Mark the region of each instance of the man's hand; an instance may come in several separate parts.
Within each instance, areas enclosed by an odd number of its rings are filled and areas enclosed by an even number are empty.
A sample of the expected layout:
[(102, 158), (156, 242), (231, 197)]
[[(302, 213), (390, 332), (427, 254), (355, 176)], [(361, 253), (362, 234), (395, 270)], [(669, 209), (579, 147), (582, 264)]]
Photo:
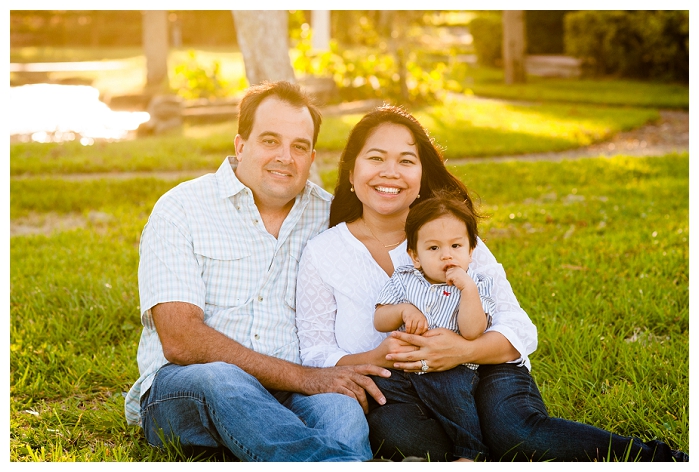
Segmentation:
[(339, 366), (328, 368), (307, 368), (306, 373), (307, 379), (305, 393), (309, 394), (328, 393), (340, 393), (356, 399), (362, 407), (365, 413), (368, 413), (368, 404), (366, 393), (369, 393), (381, 406), (386, 403), (385, 397), (368, 375), (372, 375), (384, 377), (390, 377), (391, 373), (386, 369), (376, 366), (365, 364), (366, 365)]
[(405, 332), (411, 334), (420, 335), (424, 333), (428, 330), (428, 322), (425, 316), (418, 308), (411, 304), (406, 304), (402, 311), (402, 319), (405, 326)]

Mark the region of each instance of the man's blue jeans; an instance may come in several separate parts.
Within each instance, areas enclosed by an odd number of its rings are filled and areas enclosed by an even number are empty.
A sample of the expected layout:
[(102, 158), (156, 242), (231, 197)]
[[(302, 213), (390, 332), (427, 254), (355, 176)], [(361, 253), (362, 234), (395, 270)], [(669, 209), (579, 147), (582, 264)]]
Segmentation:
[[(589, 425), (549, 416), (535, 382), (526, 368), (508, 364), (479, 366), (479, 382), (475, 396), (484, 442), (490, 449), (490, 461), (594, 461), (618, 460), (667, 461), (688, 459), (687, 455), (674, 453), (667, 444), (655, 440), (645, 443), (636, 438), (620, 436)], [(449, 438), (436, 420), (427, 414), (420, 404), (394, 404), (373, 410), (368, 416), (371, 444), (383, 457), (424, 456), (429, 453), (431, 460), (451, 460), (452, 445)]]
[(478, 384), (478, 373), (465, 366), (457, 366), (450, 370), (442, 372), (433, 372), (422, 375), (391, 369), (391, 378), (371, 377), (388, 400), (385, 406), (380, 406), (374, 401), (370, 402), (370, 409), (383, 408), (395, 404), (415, 404), (424, 405), (431, 416), (437, 420), (453, 443), (453, 455), (458, 458), (464, 458), (473, 460), (482, 459), (486, 456), (487, 449), (483, 442), (474, 396), (474, 392)]
[(143, 429), (149, 444), (162, 447), (164, 441), (171, 441), (178, 437), (182, 447), (190, 449), (213, 449), (225, 447), (242, 461), (364, 461), (372, 458), (368, 437), (368, 427), (362, 408), (356, 400), (344, 395), (332, 393), (309, 396), (296, 393), (268, 391), (253, 377), (234, 365), (219, 362), (184, 366), (167, 364), (158, 371), (149, 392), (140, 400)]

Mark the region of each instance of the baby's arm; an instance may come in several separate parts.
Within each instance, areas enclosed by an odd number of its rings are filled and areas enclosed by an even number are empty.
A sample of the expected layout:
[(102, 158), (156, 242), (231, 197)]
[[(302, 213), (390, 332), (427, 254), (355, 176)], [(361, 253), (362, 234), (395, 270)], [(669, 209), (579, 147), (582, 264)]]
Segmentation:
[(393, 331), (399, 328), (404, 324), (407, 333), (420, 335), (428, 330), (427, 319), (418, 308), (409, 303), (402, 303), (391, 305), (377, 305), (374, 317), (374, 325), (378, 332), (388, 332)]
[(476, 339), (484, 332), (487, 327), (487, 318), (482, 305), (478, 289), (475, 283), (465, 270), (459, 267), (450, 267), (446, 273), (446, 279), (447, 283), (454, 285), (461, 291), (461, 297), (457, 319), (459, 330), (461, 334), (465, 339), (470, 340)]

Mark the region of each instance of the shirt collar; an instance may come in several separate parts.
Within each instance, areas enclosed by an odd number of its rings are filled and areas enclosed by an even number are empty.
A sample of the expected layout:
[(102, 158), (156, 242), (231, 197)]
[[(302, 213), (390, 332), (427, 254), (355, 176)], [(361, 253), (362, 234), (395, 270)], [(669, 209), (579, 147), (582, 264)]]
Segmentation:
[(412, 265), (404, 265), (396, 269), (397, 272), (407, 274), (411, 273), (423, 284), (427, 286), (436, 286), (448, 288), (448, 292), (453, 290), (448, 287), (454, 287), (444, 283), (432, 284), (425, 278), (424, 274), (421, 270), (417, 269)]

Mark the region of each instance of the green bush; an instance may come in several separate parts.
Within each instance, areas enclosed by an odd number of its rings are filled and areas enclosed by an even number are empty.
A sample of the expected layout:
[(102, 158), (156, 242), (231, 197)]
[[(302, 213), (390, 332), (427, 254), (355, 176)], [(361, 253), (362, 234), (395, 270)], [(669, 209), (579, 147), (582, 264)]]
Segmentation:
[(565, 14), (569, 11), (563, 10), (525, 10), (527, 54), (535, 55), (540, 54), (564, 54), (564, 49), (563, 37), (564, 33), (564, 21)]
[(630, 78), (689, 81), (689, 11), (579, 11), (565, 15), (565, 34), (564, 38), (566, 53), (582, 59), (586, 74), (597, 76), (613, 76)]
[[(450, 74), (458, 71), (460, 65), (454, 62), (449, 64), (418, 48), (411, 48), (409, 43), (401, 44), (393, 54), (385, 44), (381, 47), (344, 49), (340, 47), (336, 41), (331, 41), (331, 51), (316, 53), (310, 48), (310, 38), (301, 35), (294, 52), (293, 68), (302, 76), (329, 76), (333, 78), (338, 88), (338, 100), (349, 101), (377, 98), (392, 103), (409, 103), (413, 106), (437, 102), (442, 99), (445, 91), (462, 92), (462, 88), (455, 80), (451, 80)], [(404, 91), (400, 79), (401, 63), (405, 79)]]
[(502, 56), (502, 17), (498, 14), (485, 14), (474, 18), (468, 26), (473, 37), (473, 44), (480, 64), (488, 66), (494, 66), (500, 63)]
[(221, 78), (220, 61), (214, 60), (209, 71), (198, 59), (196, 54), (193, 50), (189, 50), (187, 61), (176, 65), (174, 70), (175, 74), (173, 81), (177, 94), (186, 99), (197, 99), (201, 98), (208, 99), (220, 98), (228, 95), (228, 84)]

